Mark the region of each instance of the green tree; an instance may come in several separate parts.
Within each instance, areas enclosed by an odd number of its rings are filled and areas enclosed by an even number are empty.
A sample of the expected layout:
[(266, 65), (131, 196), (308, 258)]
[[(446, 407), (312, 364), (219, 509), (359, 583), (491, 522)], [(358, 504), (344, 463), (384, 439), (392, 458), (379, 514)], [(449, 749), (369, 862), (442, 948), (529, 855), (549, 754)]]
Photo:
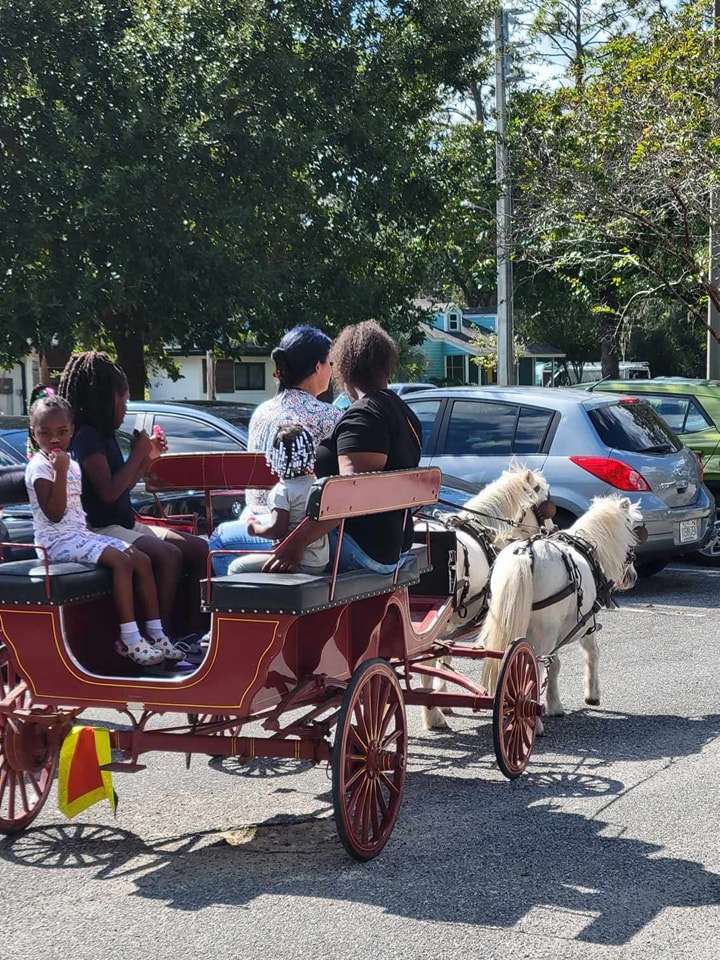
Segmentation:
[(606, 310), (607, 328), (617, 336), (625, 324), (639, 321), (643, 300), (673, 302), (704, 328), (707, 298), (720, 303), (720, 292), (707, 279), (707, 236), (710, 223), (710, 193), (716, 183), (720, 139), (712, 133), (719, 128), (718, 106), (713, 96), (714, 64), (708, 9), (703, 5), (686, 5), (671, 16), (651, 17), (646, 35), (623, 36), (605, 44), (584, 87), (534, 94), (533, 123), (526, 126), (523, 159), (522, 227), (524, 244), (536, 263), (557, 270), (584, 271), (585, 278), (592, 276), (596, 306)]
[(136, 0), (115, 4), (96, 0), (31, 0), (21, 5), (0, 2), (0, 90), (0, 258), (7, 266), (0, 279), (1, 357), (12, 359), (55, 338), (70, 344), (80, 333), (91, 342), (112, 344), (128, 374), (134, 396), (143, 395), (146, 354), (161, 362), (166, 342), (236, 352), (247, 335), (268, 343), (293, 322), (312, 321), (330, 329), (368, 316), (411, 329), (416, 319), (406, 306), (425, 268), (413, 241), (442, 202), (432, 180), (434, 116), (479, 45), (486, 13), (470, 0), (451, 0), (440, 8), (430, 0), (414, 0), (398, 7), (357, 0), (330, 5), (319, 0)]

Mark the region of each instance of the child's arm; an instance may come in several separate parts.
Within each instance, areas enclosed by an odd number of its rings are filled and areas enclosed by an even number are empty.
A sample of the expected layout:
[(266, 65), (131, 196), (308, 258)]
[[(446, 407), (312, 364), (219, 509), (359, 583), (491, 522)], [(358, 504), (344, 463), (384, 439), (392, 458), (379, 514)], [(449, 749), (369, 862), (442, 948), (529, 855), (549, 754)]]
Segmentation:
[(271, 515), (271, 523), (264, 525), (259, 524), (255, 521), (248, 522), (247, 527), (248, 533), (252, 536), (275, 540), (282, 540), (287, 534), (289, 523), (289, 511), (280, 509), (273, 509)]
[(60, 451), (49, 454), (49, 459), (55, 471), (55, 480), (39, 478), (34, 483), (34, 487), (40, 507), (47, 518), (53, 523), (61, 522), (67, 507), (67, 475), (70, 463), (69, 455), (65, 452)]
[(114, 474), (111, 473), (108, 460), (104, 453), (98, 452), (88, 454), (82, 461), (82, 470), (86, 474), (98, 497), (104, 503), (114, 503), (123, 493), (132, 488), (147, 471), (152, 447), (151, 439), (143, 433), (138, 435), (132, 445), (129, 457), (122, 468)]

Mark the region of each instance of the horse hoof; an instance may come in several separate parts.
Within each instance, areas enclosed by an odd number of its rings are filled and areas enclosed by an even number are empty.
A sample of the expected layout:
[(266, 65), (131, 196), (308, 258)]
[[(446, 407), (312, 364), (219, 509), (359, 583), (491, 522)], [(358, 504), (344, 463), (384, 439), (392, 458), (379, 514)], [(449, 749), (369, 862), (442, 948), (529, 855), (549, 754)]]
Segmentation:
[(599, 706), (600, 702), (599, 698), (586, 697), (585, 699), (585, 703), (592, 706)]
[(441, 708), (441, 712), (446, 716), (453, 716), (455, 715), (455, 711), (451, 707), (447, 707), (445, 708)]
[(538, 719), (536, 730), (536, 734), (539, 738), (545, 736), (545, 728), (541, 720)]
[(436, 708), (432, 708), (423, 718), (423, 725), (426, 730), (449, 730), (451, 729), (449, 725), (446, 721), (440, 709)]

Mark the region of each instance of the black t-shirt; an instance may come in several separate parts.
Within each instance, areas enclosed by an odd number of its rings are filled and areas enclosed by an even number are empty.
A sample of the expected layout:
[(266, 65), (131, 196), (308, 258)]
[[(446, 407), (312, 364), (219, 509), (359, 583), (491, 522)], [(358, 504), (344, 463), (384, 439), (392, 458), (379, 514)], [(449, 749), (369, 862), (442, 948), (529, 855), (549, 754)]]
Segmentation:
[(85, 424), (78, 428), (72, 439), (71, 450), (82, 471), (82, 504), (87, 516), (88, 526), (98, 528), (116, 524), (130, 529), (134, 526), (135, 518), (129, 491), (125, 491), (114, 503), (104, 503), (99, 498), (83, 467), (84, 459), (93, 454), (99, 453), (106, 456), (112, 476), (124, 466), (124, 458), (114, 435), (104, 436), (95, 427)]
[[(331, 435), (320, 442), (317, 448), (315, 472), (319, 478), (339, 474), (338, 456), (356, 453), (380, 453), (388, 455), (384, 471), (414, 468), (418, 465), (421, 453), (421, 424), (411, 409), (392, 390), (373, 391), (354, 403), (337, 423)], [(405, 510), (353, 518), (346, 521), (345, 529), (368, 555), (379, 563), (393, 564), (398, 561), (401, 551), (409, 549), (412, 543), (412, 517), (403, 529)]]

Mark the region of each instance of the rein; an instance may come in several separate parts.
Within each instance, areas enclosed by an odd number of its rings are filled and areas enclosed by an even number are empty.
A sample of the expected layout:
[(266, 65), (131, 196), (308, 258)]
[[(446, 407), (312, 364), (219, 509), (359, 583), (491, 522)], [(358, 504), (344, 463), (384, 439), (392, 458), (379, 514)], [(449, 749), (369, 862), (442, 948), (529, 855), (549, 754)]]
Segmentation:
[[(531, 509), (535, 515), (540, 527), (546, 518), (541, 518), (538, 514), (538, 509), (543, 504), (536, 503), (525, 509), (521, 515), (520, 520), (514, 520), (488, 513), (465, 507), (459, 507), (457, 503), (438, 498), (437, 503), (478, 517), (494, 520), (522, 530), (536, 532), (534, 527), (530, 527), (522, 522), (527, 513), (527, 509)], [(440, 518), (433, 516), (432, 519), (443, 522)], [(543, 501), (544, 504), (550, 501)], [(419, 515), (424, 516), (421, 512)]]

